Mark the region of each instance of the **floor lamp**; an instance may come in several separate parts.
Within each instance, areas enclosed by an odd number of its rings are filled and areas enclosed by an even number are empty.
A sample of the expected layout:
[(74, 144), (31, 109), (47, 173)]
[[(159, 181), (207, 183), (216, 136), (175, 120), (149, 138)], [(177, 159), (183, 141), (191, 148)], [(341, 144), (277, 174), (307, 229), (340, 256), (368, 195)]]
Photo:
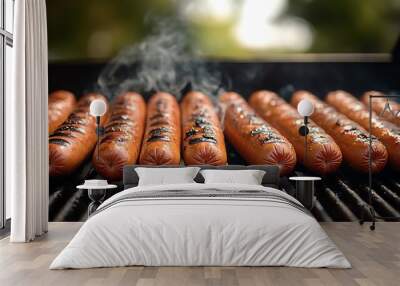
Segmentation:
[[(368, 206), (372, 219), (372, 223), (370, 226), (370, 230), (375, 230), (376, 219), (390, 219), (399, 220), (399, 217), (387, 217), (377, 216), (374, 208), (372, 202), (373, 197), (372, 196), (372, 162), (371, 158), (372, 150), (372, 120), (373, 116), (372, 105), (372, 100), (375, 98), (384, 98), (388, 100), (388, 102), (385, 106), (381, 113), (382, 115), (385, 111), (392, 112), (390, 107), (389, 100), (391, 98), (400, 98), (400, 95), (395, 95), (373, 94), (369, 94), (369, 100), (368, 104), (369, 110), (369, 126), (368, 130), (369, 134), (369, 176), (368, 181), (369, 185), (368, 190)], [(364, 207), (363, 209), (362, 216), (360, 220), (361, 226), (364, 222)], [(394, 116), (400, 116), (397, 114), (391, 114)]]

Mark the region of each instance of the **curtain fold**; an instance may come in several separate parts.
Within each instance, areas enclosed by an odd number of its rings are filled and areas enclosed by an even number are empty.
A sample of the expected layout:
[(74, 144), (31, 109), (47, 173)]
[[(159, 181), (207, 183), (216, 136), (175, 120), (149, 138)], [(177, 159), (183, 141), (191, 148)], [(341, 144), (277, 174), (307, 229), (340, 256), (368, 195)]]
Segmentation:
[(6, 187), (11, 189), (11, 200), (12, 204), (11, 217), (11, 231), (10, 242), (28, 242), (47, 231), (48, 223), (48, 143), (47, 102), (48, 98), (47, 45), (47, 29), (45, 0), (21, 0), (15, 2), (15, 12), (14, 25), (15, 29), (14, 50), (13, 94), (5, 99), (7, 108), (6, 115)]

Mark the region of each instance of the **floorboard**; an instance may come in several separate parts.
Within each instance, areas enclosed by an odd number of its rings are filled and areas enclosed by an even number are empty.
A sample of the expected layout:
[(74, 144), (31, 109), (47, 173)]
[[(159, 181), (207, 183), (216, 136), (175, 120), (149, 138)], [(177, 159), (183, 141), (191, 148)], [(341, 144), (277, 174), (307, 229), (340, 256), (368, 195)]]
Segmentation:
[(8, 238), (0, 239), (0, 285), (5, 286), (29, 285), (34, 286), (39, 285), (66, 286), (77, 285), (108, 285), (169, 286), (192, 285), (205, 286), (216, 285), (239, 286), (294, 285), (304, 286), (325, 285), (398, 286), (400, 269), (400, 223), (390, 222), (377, 223), (377, 229), (373, 232), (369, 230), (368, 225), (360, 226), (356, 223), (322, 223), (323, 227), (332, 239), (344, 253), (352, 264), (353, 268), (348, 270), (336, 269), (314, 269), (279, 267), (132, 267), (77, 270), (48, 270), (49, 265), (58, 253), (63, 249), (83, 223), (50, 223), (49, 233), (31, 243), (10, 243)]

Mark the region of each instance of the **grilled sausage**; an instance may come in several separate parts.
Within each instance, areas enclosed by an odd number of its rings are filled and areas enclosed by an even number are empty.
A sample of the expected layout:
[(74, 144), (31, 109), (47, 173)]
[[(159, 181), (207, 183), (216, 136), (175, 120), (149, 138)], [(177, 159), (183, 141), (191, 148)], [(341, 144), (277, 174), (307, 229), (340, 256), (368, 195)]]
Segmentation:
[(287, 103), (275, 93), (267, 91), (259, 91), (252, 94), (249, 101), (250, 105), (254, 108), (256, 112), (280, 132), (284, 136), (286, 137), (295, 148), (298, 160), (311, 170), (316, 173), (324, 175), (336, 171), (342, 162), (342, 154), (339, 147), (332, 138), (321, 128), (312, 121), (308, 122), (309, 133), (307, 137), (307, 155), (305, 152), (305, 137), (299, 134), (299, 129), (303, 124), (304, 119), (297, 111), (297, 110)]
[[(379, 139), (385, 146), (389, 155), (389, 165), (396, 170), (400, 170), (400, 128), (393, 124), (384, 120), (380, 120), (373, 112), (372, 116), (371, 133)], [(356, 122), (366, 129), (368, 130), (369, 126), (369, 112), (367, 107), (349, 93), (342, 91), (335, 91), (328, 94), (325, 100), (334, 107), (352, 120)]]
[[(309, 99), (314, 105), (314, 112), (311, 116), (311, 119), (325, 130), (335, 141), (339, 146), (342, 152), (344, 160), (354, 169), (364, 173), (368, 172), (369, 152), (369, 141), (368, 132), (358, 124), (337, 111), (332, 107), (328, 105), (307, 91), (296, 91), (292, 97), (291, 104), (296, 107), (302, 99)], [(386, 148), (381, 142), (374, 138), (372, 142), (371, 164), (372, 170), (375, 173), (379, 172), (385, 167), (388, 156)]]
[(217, 114), (211, 101), (205, 94), (198, 92), (189, 92), (184, 98), (181, 103), (183, 148), (183, 156), (185, 164), (190, 165), (200, 165), (204, 164), (213, 165), (225, 165), (227, 162), (227, 158), (223, 133)]
[[(381, 118), (394, 124), (400, 127), (400, 104), (392, 100), (376, 97), (371, 100), (372, 106), (372, 111), (378, 114)], [(364, 93), (362, 97), (362, 101), (367, 107), (369, 104), (369, 95), (380, 96), (384, 96), (384, 94), (380, 92), (376, 91), (369, 91)]]
[(100, 144), (96, 146), (92, 161), (95, 168), (99, 174), (108, 179), (114, 181), (122, 179), (122, 171), (124, 165), (136, 163), (139, 156), (144, 130), (146, 107), (145, 103), (141, 95), (131, 92), (127, 92), (120, 95), (115, 98), (112, 107), (110, 120), (106, 126), (104, 135), (101, 139)]
[(48, 130), (49, 134), (53, 133), (68, 117), (74, 109), (76, 104), (75, 96), (71, 92), (63, 90), (60, 90), (53, 92), (49, 95), (48, 102)]
[[(93, 93), (85, 95), (79, 100), (76, 108), (62, 125), (56, 129), (49, 139), (49, 170), (50, 176), (56, 176), (67, 175), (74, 171), (90, 154), (96, 144), (96, 119), (89, 114), (90, 103), (96, 99), (100, 99), (107, 101), (105, 97), (99, 94)], [(101, 117), (101, 124), (103, 124), (109, 119), (107, 114)]]
[(149, 165), (176, 165), (180, 163), (180, 153), (181, 131), (180, 113), (179, 106), (174, 96), (168, 93), (158, 92), (150, 98), (147, 108), (147, 112), (146, 129), (139, 160), (140, 164)]
[(274, 128), (270, 126), (267, 122), (260, 117), (256, 115), (254, 111), (241, 96), (233, 92), (227, 92), (220, 96), (220, 102), (226, 105), (226, 110), (224, 122), (224, 131), (228, 140), (246, 161), (251, 164), (262, 165), (278, 165), (282, 176), (291, 172), (296, 164), (296, 153), (291, 143)]

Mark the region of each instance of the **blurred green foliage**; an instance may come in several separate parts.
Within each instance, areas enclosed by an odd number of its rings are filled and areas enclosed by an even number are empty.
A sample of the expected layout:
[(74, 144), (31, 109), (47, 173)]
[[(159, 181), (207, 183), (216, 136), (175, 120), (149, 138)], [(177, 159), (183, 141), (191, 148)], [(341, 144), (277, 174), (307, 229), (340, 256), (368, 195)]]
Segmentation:
[[(182, 3), (191, 1), (167, 0), (121, 0), (117, 1), (103, 0), (47, 0), (49, 55), (50, 59), (79, 60), (93, 58), (109, 58), (115, 55), (122, 48), (139, 42), (144, 39), (151, 29), (150, 21), (145, 21), (147, 17), (155, 18), (159, 17), (182, 18)], [(310, 46), (303, 52), (316, 53), (373, 53), (390, 52), (400, 32), (400, 0), (291, 0), (284, 11), (276, 20), (289, 16), (303, 19), (309, 26), (312, 32), (313, 40)], [(210, 57), (244, 59), (265, 57), (275, 53), (297, 52), (289, 49), (251, 48), (244, 46), (234, 37), (232, 30), (237, 21), (240, 14), (240, 5), (246, 0), (231, 0), (237, 9), (230, 17), (222, 21), (209, 18), (197, 18), (193, 20), (191, 16), (183, 18), (190, 34), (191, 45), (204, 55)], [(207, 15), (207, 11), (203, 11), (202, 15)]]

